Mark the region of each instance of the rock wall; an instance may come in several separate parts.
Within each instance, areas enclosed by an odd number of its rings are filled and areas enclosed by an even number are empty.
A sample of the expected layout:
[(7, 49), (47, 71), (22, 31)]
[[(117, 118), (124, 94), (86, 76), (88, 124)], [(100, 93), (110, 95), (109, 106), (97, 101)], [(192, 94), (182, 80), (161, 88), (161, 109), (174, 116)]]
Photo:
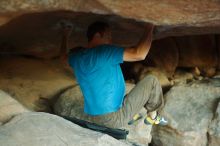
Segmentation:
[(0, 89), (10, 94), (21, 103), (28, 108), (35, 111), (44, 111), (51, 112), (49, 99), (53, 98), (65, 89), (76, 84), (73, 74), (68, 70), (67, 70), (60, 64), (58, 60), (40, 60), (32, 58), (18, 57), (12, 56), (8, 57), (6, 56), (0, 58)]
[(217, 36), (213, 35), (202, 35), (200, 36), (192, 36), (180, 37), (176, 37), (175, 40), (179, 49), (179, 61), (178, 65), (181, 66), (186, 67), (190, 67), (197, 66), (202, 67), (211, 65), (212, 66), (217, 66), (217, 51), (218, 49), (216, 45), (217, 43), (215, 37)]
[(149, 53), (146, 58), (145, 60), (145, 64), (147, 65), (153, 63), (153, 65), (162, 69), (166, 71), (168, 74), (173, 75), (177, 66), (179, 65), (179, 58), (180, 52), (179, 54), (179, 49), (174, 39), (175, 38), (169, 37), (167, 38), (153, 41), (152, 46)]

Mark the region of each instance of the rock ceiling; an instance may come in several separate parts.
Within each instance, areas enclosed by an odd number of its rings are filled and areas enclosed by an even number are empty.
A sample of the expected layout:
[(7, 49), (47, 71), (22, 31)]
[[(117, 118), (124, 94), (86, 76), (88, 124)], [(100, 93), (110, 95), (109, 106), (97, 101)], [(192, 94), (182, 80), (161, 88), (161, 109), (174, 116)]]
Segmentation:
[(96, 20), (101, 20), (108, 21), (111, 25), (113, 29), (113, 42), (124, 46), (129, 45), (134, 45), (140, 38), (144, 30), (144, 22), (149, 22), (153, 23), (157, 26), (155, 30), (154, 39), (157, 39), (172, 36), (194, 35), (201, 34), (220, 34), (220, 0), (180, 0), (176, 1), (172, 0), (102, 0), (46, 0), (0, 0), (0, 47), (2, 52), (6, 51), (19, 52), (27, 52), (36, 53), (36, 50), (50, 51), (51, 48), (54, 48), (55, 53), (58, 49), (60, 44), (60, 23), (65, 22), (73, 25), (73, 31), (71, 38), (70, 46), (82, 45), (86, 43), (85, 32), (88, 24)]

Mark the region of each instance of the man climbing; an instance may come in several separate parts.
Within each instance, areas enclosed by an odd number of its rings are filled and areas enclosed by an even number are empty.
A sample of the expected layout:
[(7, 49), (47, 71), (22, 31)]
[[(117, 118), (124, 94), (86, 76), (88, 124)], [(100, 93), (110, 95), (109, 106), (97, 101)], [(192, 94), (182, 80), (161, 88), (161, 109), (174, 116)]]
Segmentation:
[(71, 31), (70, 27), (63, 27), (63, 39), (60, 52), (62, 60), (68, 60), (69, 65), (74, 71), (74, 73), (82, 91), (84, 98), (84, 111), (87, 116), (84, 120), (85, 120), (98, 124), (113, 128), (125, 127), (128, 123), (131, 124), (141, 116), (137, 114), (144, 106), (148, 112), (148, 116), (143, 120), (147, 124), (159, 124), (164, 125), (168, 122), (156, 112), (163, 104), (163, 96), (161, 87), (157, 79), (151, 75), (147, 76), (142, 80), (125, 96), (125, 81), (120, 66), (123, 61), (131, 61), (129, 62), (144, 60), (148, 53), (152, 42), (152, 34), (154, 26), (151, 24), (146, 25), (146, 31), (136, 47), (126, 48), (120, 47), (112, 44), (112, 40), (111, 29), (107, 23), (97, 21), (89, 26), (87, 32), (88, 43), (87, 47), (71, 51), (67, 56), (67, 41)]

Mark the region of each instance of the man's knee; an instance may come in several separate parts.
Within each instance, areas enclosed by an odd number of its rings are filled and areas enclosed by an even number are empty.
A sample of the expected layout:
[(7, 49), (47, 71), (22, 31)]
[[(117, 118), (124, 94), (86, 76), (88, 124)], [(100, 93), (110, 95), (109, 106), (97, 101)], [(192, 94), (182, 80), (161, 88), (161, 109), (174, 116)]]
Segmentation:
[(145, 76), (143, 80), (147, 83), (155, 84), (159, 84), (159, 81), (157, 77), (151, 74), (146, 76)]

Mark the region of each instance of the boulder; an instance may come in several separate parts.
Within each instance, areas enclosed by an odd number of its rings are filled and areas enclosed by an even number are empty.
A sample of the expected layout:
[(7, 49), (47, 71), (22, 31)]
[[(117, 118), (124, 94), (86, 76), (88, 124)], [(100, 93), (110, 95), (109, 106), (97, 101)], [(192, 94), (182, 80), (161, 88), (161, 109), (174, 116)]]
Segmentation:
[(77, 85), (78, 86), (74, 86), (74, 87), (67, 90), (63, 93), (62, 93), (53, 106), (53, 109), (55, 114), (64, 116), (73, 117), (80, 119), (85, 119), (84, 108), (84, 101), (82, 93), (79, 86)]
[[(193, 73), (178, 69), (175, 73), (173, 79), (174, 83), (179, 84), (185, 84), (190, 81), (193, 81), (194, 77), (194, 74)], [(198, 71), (200, 71), (196, 69), (192, 70), (196, 72)]]
[(21, 113), (28, 112), (30, 111), (28, 110), (17, 101), (9, 95), (1, 90), (0, 91), (0, 126), (3, 122), (4, 123), (8, 121), (13, 117)]
[(219, 146), (220, 144), (220, 102), (219, 102), (213, 119), (209, 127), (208, 135), (209, 137), (209, 142), (208, 146)]
[[(70, 117), (75, 117), (75, 118), (87, 120), (88, 118), (86, 117), (88, 117), (84, 112), (84, 107), (83, 96), (79, 86), (76, 86), (70, 89), (69, 89), (62, 94), (58, 99), (54, 105), (54, 112), (58, 115), (60, 115)], [(149, 142), (150, 144), (151, 138), (151, 134), (150, 134), (152, 126), (148, 126), (145, 124), (143, 119), (139, 120), (132, 125), (128, 125), (124, 127), (121, 128), (129, 130), (129, 135), (127, 136), (127, 140), (132, 143), (140, 144), (144, 145), (148, 145)], [(133, 84), (126, 84), (126, 92), (128, 93), (134, 86)], [(146, 115), (146, 110), (144, 109), (143, 108), (140, 112), (143, 116), (144, 118)]]
[(215, 79), (209, 80), (196, 81), (189, 84), (185, 84), (174, 86), (165, 96), (165, 107), (161, 110), (161, 114), (165, 116), (169, 120), (168, 125), (163, 127), (161, 126), (154, 127), (152, 134), (153, 138), (153, 146), (184, 146), (188, 145), (193, 146), (206, 146), (208, 142), (209, 138), (207, 135), (209, 125), (211, 122), (214, 115), (213, 111), (215, 111), (219, 99), (220, 91), (218, 84), (215, 83), (220, 81)]
[[(204, 77), (209, 77), (210, 78), (216, 75), (217, 71), (216, 70), (217, 67), (216, 66), (214, 67), (203, 67), (199, 70), (201, 70), (201, 75), (206, 76)], [(210, 66), (211, 66), (211, 65), (210, 64)]]
[(113, 146), (117, 145), (124, 146), (129, 146), (129, 145), (119, 141), (107, 135), (87, 129), (83, 128), (68, 121), (60, 117), (51, 114), (43, 113), (30, 112), (28, 113), (24, 113), (16, 116), (9, 122), (5, 124), (0, 127), (0, 143), (6, 146), (35, 146), (66, 146), (64, 145), (74, 146), (78, 145), (83, 146), (93, 145), (100, 146)]
[(129, 133), (127, 137), (127, 141), (129, 141), (129, 142), (137, 145), (138, 146), (149, 146), (147, 145), (151, 142), (152, 138), (151, 134), (152, 128), (152, 126), (151, 125), (147, 125), (143, 122), (145, 121), (142, 119), (147, 116), (147, 112), (145, 108), (142, 108), (140, 112), (139, 112), (143, 117), (143, 118), (139, 120), (132, 124), (133, 125), (128, 125), (125, 127), (123, 127), (129, 131)]

